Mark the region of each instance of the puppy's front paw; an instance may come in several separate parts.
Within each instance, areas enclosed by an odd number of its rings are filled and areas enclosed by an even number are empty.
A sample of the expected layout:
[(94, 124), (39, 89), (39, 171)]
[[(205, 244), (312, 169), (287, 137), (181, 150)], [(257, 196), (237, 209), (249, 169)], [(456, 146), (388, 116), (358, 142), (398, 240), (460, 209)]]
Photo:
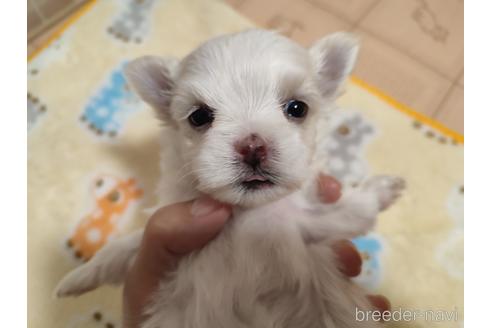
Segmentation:
[(368, 191), (377, 195), (379, 203), (379, 208), (381, 212), (386, 209), (396, 201), (400, 197), (401, 193), (405, 188), (406, 184), (404, 179), (399, 177), (393, 176), (380, 175), (378, 176), (374, 176), (364, 183), (363, 188)]

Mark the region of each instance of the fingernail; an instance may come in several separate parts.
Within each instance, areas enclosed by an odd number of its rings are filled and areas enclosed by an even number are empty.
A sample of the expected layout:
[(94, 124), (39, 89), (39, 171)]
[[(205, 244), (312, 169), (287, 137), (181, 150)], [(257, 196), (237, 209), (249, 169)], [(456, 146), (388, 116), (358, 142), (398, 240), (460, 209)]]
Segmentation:
[(203, 197), (196, 199), (193, 203), (191, 207), (191, 215), (195, 217), (198, 217), (207, 215), (215, 211), (224, 206), (223, 204), (209, 197)]
[(375, 308), (377, 310), (382, 312), (389, 311), (391, 310), (391, 306), (390, 302), (385, 296), (381, 295), (367, 295), (367, 297), (370, 302)]
[(339, 182), (333, 178), (325, 175), (321, 175), (318, 181), (318, 190), (319, 196), (323, 202), (328, 203), (334, 203), (340, 198), (341, 194), (341, 186)]
[(338, 258), (339, 262), (339, 268), (343, 274), (349, 277), (354, 277), (358, 276), (361, 272), (362, 266), (362, 259), (357, 249), (353, 243), (347, 240), (342, 240), (333, 244), (332, 248), (335, 252)]

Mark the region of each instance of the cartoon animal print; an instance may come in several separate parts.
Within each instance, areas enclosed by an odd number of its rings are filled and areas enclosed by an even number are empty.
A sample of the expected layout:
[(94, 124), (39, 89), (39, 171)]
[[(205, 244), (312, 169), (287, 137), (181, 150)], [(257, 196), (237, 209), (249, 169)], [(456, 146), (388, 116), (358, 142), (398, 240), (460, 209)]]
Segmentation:
[(38, 77), (44, 71), (54, 62), (62, 62), (68, 64), (75, 59), (68, 56), (70, 45), (70, 41), (72, 34), (72, 28), (70, 27), (57, 39), (50, 44), (47, 48), (40, 52), (33, 58), (30, 59), (27, 64), (27, 75), (29, 79), (33, 79)]
[(109, 322), (105, 316), (99, 311), (95, 311), (92, 315), (93, 320), (98, 323), (102, 326), (106, 328), (115, 328), (116, 326), (113, 320), (109, 320)]
[(142, 197), (143, 191), (137, 187), (135, 179), (120, 180), (115, 177), (106, 175), (98, 178), (93, 187), (93, 194), (96, 203), (96, 207), (82, 219), (67, 242), (68, 247), (72, 249), (76, 257), (85, 261), (89, 260), (108, 240), (117, 230), (121, 219), (127, 211), (132, 202)]
[(97, 309), (86, 313), (78, 314), (73, 317), (69, 320), (69, 327), (74, 328), (113, 328), (120, 327), (120, 324), (109, 315), (105, 314), (102, 310)]
[(330, 131), (322, 146), (328, 152), (327, 161), (327, 168), (328, 172), (344, 184), (357, 184), (366, 176), (367, 172), (366, 164), (363, 158), (363, 150), (365, 146), (372, 138), (374, 134), (374, 128), (359, 114), (353, 113), (341, 112), (338, 119), (331, 123)]
[(439, 24), (435, 13), (431, 9), (426, 0), (416, 0), (418, 4), (417, 8), (413, 11), (412, 16), (413, 20), (418, 24), (422, 31), (431, 37), (438, 42), (445, 43), (448, 37), (449, 32), (446, 28)]
[(27, 126), (28, 132), (30, 131), (42, 115), (44, 115), (46, 111), (46, 106), (40, 102), (38, 98), (30, 93), (28, 91), (27, 96)]
[(441, 134), (437, 131), (428, 126), (425, 125), (419, 121), (413, 121), (413, 126), (416, 130), (420, 130), (424, 135), (426, 137), (431, 140), (438, 142), (443, 145), (460, 145), (457, 141), (452, 138), (447, 137)]
[(292, 20), (280, 15), (274, 15), (267, 23), (267, 27), (270, 29), (274, 29), (279, 31), (283, 34), (288, 37), (292, 37), (292, 36), (296, 30), (302, 30), (304, 29), (302, 24), (298, 21)]
[(150, 15), (152, 7), (156, 0), (125, 0), (123, 3), (124, 8), (108, 29), (108, 33), (112, 35), (117, 39), (123, 42), (131, 42), (140, 43), (150, 28), (149, 24), (150, 20)]
[(366, 288), (374, 290), (379, 286), (382, 278), (382, 271), (380, 258), (383, 246), (379, 237), (373, 234), (366, 236), (358, 237), (352, 240), (352, 241), (360, 253), (363, 261), (361, 273), (358, 277), (355, 278), (355, 281)]
[(142, 102), (130, 90), (123, 73), (123, 65), (111, 73), (107, 82), (96, 95), (89, 102), (80, 118), (81, 121), (86, 124), (92, 132), (99, 136), (115, 137), (119, 133), (130, 114), (134, 113), (142, 108)]
[(448, 213), (451, 218), (454, 222), (454, 226), (447, 237), (436, 249), (436, 259), (446, 270), (451, 277), (458, 279), (463, 279), (464, 269), (464, 189), (463, 185), (458, 185), (451, 190), (446, 204)]

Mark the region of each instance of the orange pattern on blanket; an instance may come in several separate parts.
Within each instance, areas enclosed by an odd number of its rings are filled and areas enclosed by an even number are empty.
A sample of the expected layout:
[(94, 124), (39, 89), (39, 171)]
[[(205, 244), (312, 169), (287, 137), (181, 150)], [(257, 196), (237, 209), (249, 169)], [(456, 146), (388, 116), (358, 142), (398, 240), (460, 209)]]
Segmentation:
[(90, 259), (108, 240), (108, 239), (116, 230), (119, 219), (124, 215), (131, 202), (139, 198), (143, 195), (143, 191), (137, 188), (135, 179), (121, 180), (111, 176), (102, 176), (96, 180), (93, 192), (96, 200), (96, 208), (83, 218), (66, 244), (73, 249), (76, 257), (86, 261)]

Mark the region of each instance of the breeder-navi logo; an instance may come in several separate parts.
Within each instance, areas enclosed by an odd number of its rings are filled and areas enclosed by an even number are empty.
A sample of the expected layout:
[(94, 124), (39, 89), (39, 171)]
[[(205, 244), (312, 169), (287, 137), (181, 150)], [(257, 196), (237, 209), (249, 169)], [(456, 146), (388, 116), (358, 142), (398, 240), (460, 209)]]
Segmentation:
[(355, 315), (356, 321), (401, 321), (408, 322), (422, 319), (425, 321), (437, 322), (454, 321), (459, 321), (458, 309), (454, 309), (453, 311), (441, 310), (412, 310), (399, 308), (394, 310), (379, 311), (367, 310), (361, 310), (357, 308), (355, 310)]

